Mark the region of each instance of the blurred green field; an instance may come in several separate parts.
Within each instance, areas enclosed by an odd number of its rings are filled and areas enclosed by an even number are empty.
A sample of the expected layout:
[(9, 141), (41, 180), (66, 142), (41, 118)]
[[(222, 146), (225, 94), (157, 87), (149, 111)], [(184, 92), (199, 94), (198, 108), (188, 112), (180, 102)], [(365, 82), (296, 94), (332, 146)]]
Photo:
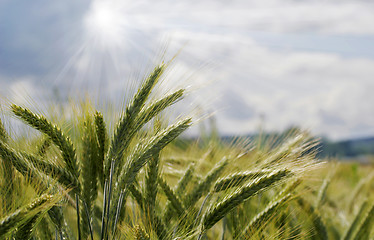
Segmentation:
[(245, 139), (236, 139), (230, 143), (223, 141), (214, 133), (198, 139), (186, 141), (178, 137), (195, 122), (192, 117), (182, 117), (168, 122), (160, 115), (165, 115), (165, 110), (184, 96), (183, 88), (155, 100), (149, 97), (167, 65), (160, 65), (146, 78), (138, 91), (119, 116), (106, 112), (97, 111), (91, 103), (73, 103), (59, 114), (50, 113), (44, 114), (15, 105), (9, 106), (9, 112), (27, 125), (23, 133), (17, 135), (8, 130), (13, 128), (0, 122), (1, 193), (0, 198), (0, 239), (7, 239), (333, 239), (374, 239), (373, 168), (371, 164), (361, 165), (354, 161), (341, 163), (336, 159), (316, 159), (318, 141), (307, 132), (296, 129), (275, 140), (279, 143), (274, 146), (274, 139), (265, 141), (261, 138)]

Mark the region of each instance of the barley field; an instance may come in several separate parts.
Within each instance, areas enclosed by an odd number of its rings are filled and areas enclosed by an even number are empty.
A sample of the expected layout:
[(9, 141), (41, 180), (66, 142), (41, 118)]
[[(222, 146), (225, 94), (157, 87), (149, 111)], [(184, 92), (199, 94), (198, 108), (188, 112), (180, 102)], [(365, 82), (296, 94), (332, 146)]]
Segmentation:
[(88, 102), (71, 104), (72, 115), (56, 117), (51, 114), (43, 114), (14, 104), (9, 106), (12, 117), (23, 123), (27, 133), (16, 136), (8, 131), (7, 121), (0, 121), (0, 158), (1, 164), (0, 193), (0, 239), (88, 239), (92, 240), (125, 239), (206, 239), (334, 239), (351, 240), (374, 239), (373, 166), (355, 163), (340, 163), (335, 159), (317, 159), (318, 141), (306, 131), (296, 130), (281, 139), (264, 141), (258, 138), (250, 139), (236, 139), (231, 142), (223, 141), (213, 134), (197, 139), (184, 140), (180, 135), (197, 121), (187, 113), (173, 120), (166, 121), (162, 116), (167, 114), (169, 107), (183, 98), (186, 89), (180, 89), (156, 99), (150, 97), (168, 64), (160, 64), (145, 79), (137, 92), (117, 117), (97, 110)]

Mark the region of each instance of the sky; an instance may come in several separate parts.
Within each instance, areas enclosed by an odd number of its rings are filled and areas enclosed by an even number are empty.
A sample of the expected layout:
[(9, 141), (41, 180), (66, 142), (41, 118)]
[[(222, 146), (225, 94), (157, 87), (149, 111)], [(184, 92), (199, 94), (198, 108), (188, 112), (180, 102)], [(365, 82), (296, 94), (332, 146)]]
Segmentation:
[(270, 131), (281, 131), (291, 126), (299, 126), (309, 130), (314, 134), (337, 140), (374, 136), (374, 2), (367, 0), (237, 0), (231, 1), (209, 0), (152, 1), (146, 0), (131, 1), (125, 0), (70, 0), (60, 1), (38, 0), (0, 0), (0, 96), (20, 104), (25, 104), (31, 99), (41, 99), (46, 102), (86, 92), (98, 95), (104, 101), (116, 101), (124, 97), (155, 64), (159, 63), (165, 50), (165, 60), (177, 55), (163, 84), (163, 90), (167, 91), (179, 87), (187, 87), (190, 91), (180, 108), (200, 109), (214, 114), (219, 131), (222, 135), (243, 135), (252, 133), (260, 128)]

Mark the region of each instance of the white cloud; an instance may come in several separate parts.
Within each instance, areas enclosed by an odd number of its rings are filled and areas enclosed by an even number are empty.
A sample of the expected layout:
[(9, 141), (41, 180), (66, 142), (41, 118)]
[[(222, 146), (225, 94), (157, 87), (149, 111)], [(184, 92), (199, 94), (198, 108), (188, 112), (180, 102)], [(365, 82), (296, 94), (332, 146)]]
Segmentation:
[(302, 1), (278, 1), (280, 0), (266, 1), (256, 0), (252, 1), (242, 0), (229, 2), (209, 0), (193, 2), (189, 1), (176, 1), (164, 0), (154, 4), (148, 1), (142, 1), (131, 8), (131, 16), (139, 13), (142, 20), (137, 22), (138, 25), (145, 25), (149, 28), (187, 28), (199, 31), (226, 30), (232, 31), (241, 30), (250, 31), (248, 30), (282, 32), (315, 32), (331, 34), (374, 34), (374, 29), (371, 23), (374, 22), (374, 4), (369, 1), (358, 1), (354, 0), (346, 1), (316, 1), (312, 0)]
[(291, 124), (295, 124), (309, 128), (316, 134), (327, 134), (333, 138), (345, 138), (362, 134), (367, 129), (366, 135), (374, 134), (374, 114), (373, 110), (374, 97), (372, 93), (374, 86), (374, 60), (355, 58), (343, 58), (336, 54), (312, 52), (284, 51), (278, 52), (270, 50), (259, 45), (251, 39), (244, 36), (225, 36), (219, 35), (179, 33), (177, 39), (181, 42), (189, 38), (189, 45), (183, 50), (188, 53), (181, 56), (181, 62), (187, 56), (207, 57), (218, 60), (209, 74), (199, 79), (220, 79), (219, 84), (214, 84), (209, 88), (204, 89), (203, 96), (216, 94), (220, 99), (211, 104), (217, 109), (221, 109), (217, 115), (220, 128), (223, 133), (245, 134), (256, 130), (261, 117), (265, 115), (265, 127), (272, 130), (282, 130)]
[[(281, 130), (292, 123), (312, 128), (315, 133), (326, 133), (330, 136), (336, 138), (368, 134), (374, 134), (373, 91), (374, 59), (345, 58), (338, 53), (298, 50), (294, 47), (272, 50), (250, 37), (252, 32), (266, 32), (286, 34), (312, 33), (319, 36), (330, 35), (350, 36), (355, 35), (365, 36), (374, 35), (374, 5), (371, 1), (345, 0), (264, 1), (254, 0), (218, 1), (214, 0), (194, 1), (173, 1), (169, 0), (153, 1), (106, 0), (93, 0), (75, 5), (70, 0), (68, 5), (37, 1), (46, 5), (39, 14), (34, 3), (26, 6), (33, 7), (33, 11), (20, 8), (8, 1), (0, 3), (0, 13), (10, 7), (6, 15), (8, 22), (16, 27), (3, 30), (8, 41), (4, 48), (11, 60), (0, 57), (1, 68), (13, 65), (15, 80), (11, 83), (12, 97), (17, 103), (25, 102), (25, 96), (35, 97), (45, 94), (42, 89), (34, 85), (43, 70), (42, 66), (53, 66), (55, 71), (57, 63), (66, 62), (65, 68), (48, 74), (52, 83), (75, 93), (79, 91), (101, 91), (110, 98), (124, 93), (126, 88), (133, 88), (143, 76), (144, 68), (153, 66), (156, 44), (166, 38), (170, 39), (169, 53), (174, 54), (187, 42), (175, 64), (175, 68), (163, 87), (167, 90), (181, 86), (204, 86), (199, 90), (192, 89), (192, 97), (185, 99), (208, 110), (217, 111), (218, 122), (223, 133), (243, 134), (255, 130), (258, 126), (261, 116), (265, 116), (265, 126), (269, 129)], [(87, 27), (87, 22), (90, 27), (101, 26), (106, 31), (94, 28), (95, 36), (102, 34), (99, 39), (107, 41), (105, 45), (93, 41), (95, 37), (85, 35), (81, 27)], [(103, 4), (113, 10), (116, 15), (111, 15), (107, 12), (100, 13), (98, 5)], [(200, 63), (207, 63), (208, 67), (196, 71)], [(75, 55), (70, 55), (74, 48), (78, 49)], [(355, 51), (354, 45), (350, 51)], [(26, 49), (28, 54), (22, 52)]]

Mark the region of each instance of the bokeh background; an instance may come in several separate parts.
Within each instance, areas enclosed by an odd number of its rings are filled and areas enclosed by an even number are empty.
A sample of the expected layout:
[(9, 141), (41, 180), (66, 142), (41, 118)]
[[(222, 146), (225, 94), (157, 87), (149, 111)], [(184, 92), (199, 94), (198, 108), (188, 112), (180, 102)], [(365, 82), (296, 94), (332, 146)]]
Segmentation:
[(191, 89), (187, 104), (195, 105), (207, 112), (214, 112), (217, 126), (221, 135), (242, 135), (251, 134), (260, 128), (269, 131), (281, 131), (291, 126), (298, 126), (309, 129), (314, 134), (336, 140), (366, 138), (374, 135), (374, 2), (365, 0), (267, 0), (245, 0), (229, 1), (207, 0), (200, 1), (188, 0), (173, 1), (169, 0), (152, 1), (104, 0), (57, 1), (41, 0), (0, 0), (0, 96), (22, 105), (36, 98), (38, 102), (65, 101), (69, 95), (86, 92), (99, 96), (101, 100), (120, 101), (128, 88), (133, 88), (138, 80), (158, 62), (166, 48), (167, 59), (178, 53), (166, 83), (165, 89), (186, 85)]

